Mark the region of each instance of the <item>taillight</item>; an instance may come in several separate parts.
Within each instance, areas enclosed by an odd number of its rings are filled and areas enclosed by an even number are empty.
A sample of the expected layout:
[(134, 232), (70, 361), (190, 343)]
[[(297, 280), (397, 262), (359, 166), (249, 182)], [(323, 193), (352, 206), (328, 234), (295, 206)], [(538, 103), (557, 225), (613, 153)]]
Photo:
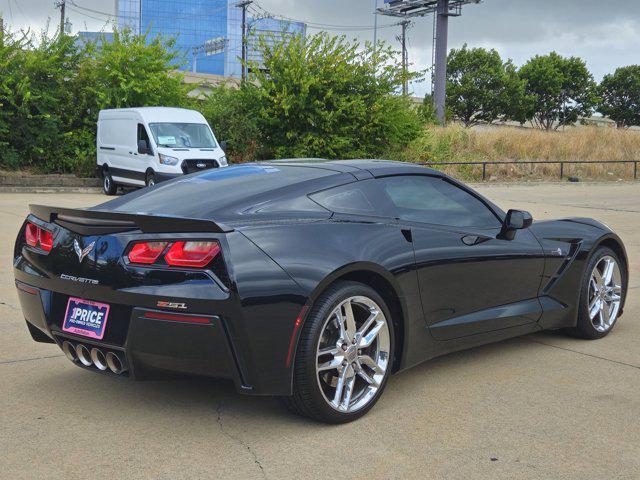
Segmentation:
[(46, 230), (42, 229), (40, 229), (40, 245), (42, 249), (48, 252), (52, 250), (53, 244), (53, 237), (52, 233)]
[(186, 267), (201, 268), (209, 264), (214, 257), (220, 252), (220, 245), (216, 242), (200, 242), (190, 241), (184, 242), (180, 241), (173, 244), (165, 256), (165, 260), (169, 265)]
[(155, 263), (167, 246), (168, 242), (140, 242), (135, 244), (134, 245), (127, 256), (132, 263), (149, 264)]
[(25, 231), (25, 238), (27, 245), (33, 247), (37, 247), (38, 243), (39, 236), (39, 232), (40, 228), (32, 223), (27, 223)]
[(38, 226), (30, 222), (27, 222), (25, 230), (25, 240), (28, 246), (42, 249), (46, 252), (51, 252), (53, 245), (53, 234), (49, 231)]
[(169, 247), (164, 255), (164, 259), (167, 265), (172, 266), (195, 268), (201, 268), (205, 267), (219, 254), (221, 247), (217, 241), (178, 241), (173, 243), (158, 241), (150, 242), (135, 242), (128, 252), (128, 258), (131, 263), (148, 265), (157, 263), (164, 251)]

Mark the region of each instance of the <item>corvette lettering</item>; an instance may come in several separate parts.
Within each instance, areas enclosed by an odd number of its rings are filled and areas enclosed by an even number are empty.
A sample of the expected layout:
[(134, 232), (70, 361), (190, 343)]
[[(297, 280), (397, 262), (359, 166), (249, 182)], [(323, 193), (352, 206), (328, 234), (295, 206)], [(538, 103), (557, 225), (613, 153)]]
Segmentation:
[(99, 284), (99, 281), (94, 279), (87, 278), (74, 276), (65, 274), (60, 274), (60, 279), (65, 280), (71, 281), (96, 285)]

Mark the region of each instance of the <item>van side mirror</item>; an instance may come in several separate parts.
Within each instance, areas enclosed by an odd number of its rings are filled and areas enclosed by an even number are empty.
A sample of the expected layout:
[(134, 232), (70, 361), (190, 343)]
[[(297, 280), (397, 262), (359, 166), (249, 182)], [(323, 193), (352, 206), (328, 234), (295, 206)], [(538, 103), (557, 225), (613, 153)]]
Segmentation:
[(139, 140), (137, 141), (138, 147), (138, 153), (141, 154), (152, 154), (151, 150), (148, 145), (146, 140)]
[(226, 152), (227, 146), (227, 142), (223, 140), (224, 141), (219, 141), (219, 145), (222, 150)]
[(529, 212), (521, 210), (510, 209), (507, 213), (505, 217), (500, 235), (503, 239), (512, 240), (515, 236), (516, 230), (525, 229), (531, 226), (533, 221), (533, 217)]

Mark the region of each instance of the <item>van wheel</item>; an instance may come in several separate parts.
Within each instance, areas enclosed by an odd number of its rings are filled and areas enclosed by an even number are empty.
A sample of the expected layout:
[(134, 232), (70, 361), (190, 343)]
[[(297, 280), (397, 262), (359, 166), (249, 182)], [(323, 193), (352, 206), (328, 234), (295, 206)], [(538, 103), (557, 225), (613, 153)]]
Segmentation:
[(105, 168), (103, 171), (103, 192), (107, 195), (111, 196), (117, 194), (117, 184), (115, 184), (109, 171)]
[(145, 185), (148, 187), (154, 186), (156, 182), (155, 180), (155, 176), (154, 172), (151, 171), (147, 173), (145, 181)]

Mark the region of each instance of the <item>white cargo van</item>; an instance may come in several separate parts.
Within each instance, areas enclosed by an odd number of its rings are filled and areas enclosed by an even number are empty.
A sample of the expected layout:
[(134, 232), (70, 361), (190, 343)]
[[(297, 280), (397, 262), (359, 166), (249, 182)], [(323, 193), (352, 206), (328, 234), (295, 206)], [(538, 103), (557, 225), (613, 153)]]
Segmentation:
[(116, 193), (118, 186), (141, 187), (150, 185), (185, 174), (207, 169), (228, 166), (225, 153), (219, 144), (203, 115), (196, 111), (185, 109), (161, 107), (135, 108), (103, 110), (99, 112), (97, 132), (97, 173), (103, 180), (103, 187), (105, 194), (112, 195)]

